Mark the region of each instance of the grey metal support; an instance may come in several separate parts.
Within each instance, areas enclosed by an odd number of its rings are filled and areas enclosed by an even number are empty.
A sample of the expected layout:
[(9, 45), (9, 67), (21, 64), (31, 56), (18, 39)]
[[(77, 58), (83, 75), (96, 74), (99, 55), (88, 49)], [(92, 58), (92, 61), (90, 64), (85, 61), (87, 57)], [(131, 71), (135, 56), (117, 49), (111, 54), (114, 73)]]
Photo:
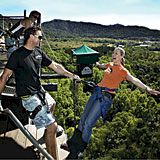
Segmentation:
[(74, 127), (76, 130), (76, 125), (77, 121), (76, 123), (77, 108), (78, 97), (77, 96), (77, 80), (75, 79), (73, 79), (73, 87), (72, 92), (73, 98), (73, 102), (74, 116)]
[(16, 125), (23, 133), (31, 142), (39, 151), (41, 153), (48, 159), (46, 160), (53, 160), (52, 156), (44, 149), (43, 149), (39, 143), (37, 141), (31, 134), (22, 124), (16, 117), (13, 113), (12, 111), (7, 108), (3, 110), (3, 107), (2, 109), (1, 107), (2, 111), (1, 109), (0, 111), (9, 116)]
[(3, 112), (3, 108), (0, 103), (0, 113)]

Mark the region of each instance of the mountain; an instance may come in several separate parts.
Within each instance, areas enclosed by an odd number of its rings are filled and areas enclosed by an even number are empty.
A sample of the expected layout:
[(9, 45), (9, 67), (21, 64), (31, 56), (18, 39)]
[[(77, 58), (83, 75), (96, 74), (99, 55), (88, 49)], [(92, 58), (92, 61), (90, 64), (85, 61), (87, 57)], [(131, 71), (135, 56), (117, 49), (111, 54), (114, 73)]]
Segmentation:
[(60, 37), (68, 38), (69, 37), (82, 37), (109, 38), (119, 38), (124, 39), (122, 38), (129, 39), (149, 39), (160, 40), (160, 30), (152, 30), (148, 28), (141, 26), (125, 26), (120, 24), (110, 25), (103, 25), (94, 23), (82, 22), (78, 22), (67, 20), (54, 19), (54, 20), (42, 23), (42, 27), (45, 34), (51, 38)]

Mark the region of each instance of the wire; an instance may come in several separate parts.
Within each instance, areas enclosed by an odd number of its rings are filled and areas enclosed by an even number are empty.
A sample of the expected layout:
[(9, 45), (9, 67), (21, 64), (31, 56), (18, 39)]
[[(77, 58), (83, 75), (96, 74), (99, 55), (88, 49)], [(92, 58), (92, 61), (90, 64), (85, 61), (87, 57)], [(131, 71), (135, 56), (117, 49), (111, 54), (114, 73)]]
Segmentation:
[[(53, 53), (53, 51), (50, 45), (46, 36), (44, 32), (42, 31), (43, 36), (44, 34), (44, 39), (45, 39), (49, 48), (52, 53)], [(49, 38), (50, 38), (50, 37), (49, 36)]]

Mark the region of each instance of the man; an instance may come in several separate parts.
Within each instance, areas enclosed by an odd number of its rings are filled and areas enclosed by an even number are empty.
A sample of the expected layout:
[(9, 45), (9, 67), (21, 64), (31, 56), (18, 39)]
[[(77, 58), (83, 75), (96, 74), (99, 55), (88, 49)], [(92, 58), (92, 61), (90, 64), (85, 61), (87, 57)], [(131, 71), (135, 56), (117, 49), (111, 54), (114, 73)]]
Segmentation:
[(26, 29), (35, 25), (36, 26), (40, 25), (38, 24), (40, 20), (41, 15), (39, 11), (34, 10), (30, 12), (29, 17), (24, 17), (26, 18), (22, 19), (16, 23), (12, 26), (7, 29), (9, 30), (6, 30), (6, 34), (7, 33), (5, 38), (5, 42), (7, 51), (7, 58), (9, 58), (9, 57), (12, 53), (12, 52), (18, 48), (19, 45), (20, 47), (23, 43), (23, 38), (20, 36), (23, 36), (23, 33)]
[(42, 37), (42, 33), (40, 27), (32, 27), (25, 30), (24, 35), (24, 45), (18, 49), (13, 52), (10, 57), (0, 78), (0, 92), (1, 94), (8, 79), (14, 71), (16, 83), (16, 90), (18, 97), (22, 98), (22, 103), (25, 109), (30, 112), (30, 117), (33, 121), (37, 128), (46, 127), (45, 139), (47, 150), (51, 155), (54, 159), (58, 159), (57, 145), (56, 140), (56, 136), (57, 124), (53, 116), (49, 110), (55, 102), (53, 98), (47, 93), (42, 89), (40, 82), (40, 68), (46, 66), (47, 66), (59, 74), (63, 75), (70, 78), (80, 80), (79, 76), (75, 75), (68, 71), (61, 65), (51, 60), (47, 55), (42, 52), (38, 46)]

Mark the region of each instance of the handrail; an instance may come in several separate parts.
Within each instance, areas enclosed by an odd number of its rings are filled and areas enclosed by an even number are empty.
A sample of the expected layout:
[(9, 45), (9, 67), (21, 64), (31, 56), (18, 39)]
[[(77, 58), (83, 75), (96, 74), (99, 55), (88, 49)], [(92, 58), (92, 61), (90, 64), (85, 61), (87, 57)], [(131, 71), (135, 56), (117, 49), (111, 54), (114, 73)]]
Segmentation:
[(59, 74), (54, 73), (56, 74), (50, 73), (42, 73), (41, 75), (41, 79), (56, 79), (65, 78), (67, 77)]
[(10, 109), (7, 108), (5, 109), (4, 110), (0, 104), (0, 112), (1, 112), (8, 115), (15, 124), (23, 133), (31, 142), (39, 151), (41, 153), (48, 159), (46, 160), (53, 160), (52, 156), (44, 149), (42, 147), (37, 141), (31, 134), (22, 124), (13, 113)]

